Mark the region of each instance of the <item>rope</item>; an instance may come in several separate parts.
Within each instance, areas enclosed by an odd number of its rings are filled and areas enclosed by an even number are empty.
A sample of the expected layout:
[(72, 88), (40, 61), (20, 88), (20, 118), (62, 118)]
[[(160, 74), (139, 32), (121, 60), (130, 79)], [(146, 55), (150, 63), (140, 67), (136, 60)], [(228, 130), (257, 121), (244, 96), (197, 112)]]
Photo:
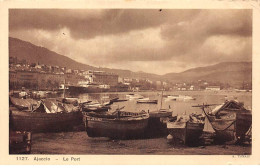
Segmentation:
[(216, 126), (212, 125), (214, 130), (217, 131), (224, 131), (231, 127), (235, 122), (234, 120), (230, 125), (223, 129), (218, 129), (214, 127)]

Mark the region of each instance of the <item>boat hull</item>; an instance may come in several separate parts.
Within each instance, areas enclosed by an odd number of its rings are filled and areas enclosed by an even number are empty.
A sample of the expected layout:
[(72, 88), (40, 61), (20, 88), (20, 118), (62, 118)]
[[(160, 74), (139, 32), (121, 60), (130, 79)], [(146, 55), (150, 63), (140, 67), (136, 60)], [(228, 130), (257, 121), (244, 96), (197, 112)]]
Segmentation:
[(140, 138), (144, 136), (144, 132), (147, 126), (148, 122), (148, 118), (137, 120), (116, 119), (99, 118), (90, 116), (85, 116), (85, 125), (86, 131), (89, 137), (107, 137), (115, 139), (131, 139)]
[(193, 145), (198, 144), (199, 140), (199, 137), (202, 135), (204, 127), (204, 124), (200, 123), (194, 123), (188, 122), (184, 123), (180, 123), (180, 125), (176, 127), (175, 125), (174, 128), (170, 128), (167, 125), (169, 133), (173, 136), (175, 144), (176, 143), (181, 143), (185, 145)]
[(244, 138), (246, 133), (250, 128), (252, 125), (252, 114), (250, 113), (239, 113), (241, 114), (237, 114), (236, 117), (236, 136), (242, 138)]
[(167, 121), (172, 117), (172, 111), (171, 111), (165, 110), (167, 111), (155, 111), (149, 112), (149, 115), (148, 126), (146, 130), (146, 137), (150, 138), (153, 137), (159, 137), (168, 135), (167, 125)]
[(104, 112), (109, 110), (111, 108), (108, 106), (103, 106), (105, 107), (91, 108), (83, 108), (81, 109), (85, 112)]
[(229, 117), (221, 119), (217, 119), (214, 117), (210, 116), (208, 117), (216, 133), (216, 137), (215, 139), (216, 141), (221, 143), (224, 142), (236, 140), (239, 142), (244, 140), (245, 136), (246, 133), (251, 126), (252, 124), (252, 114), (248, 112), (243, 112), (240, 111), (236, 112), (231, 112), (228, 114), (226, 115)]
[(137, 103), (151, 104), (157, 104), (159, 102), (156, 100), (138, 100)]
[(28, 112), (16, 111), (12, 111), (10, 115), (10, 129), (11, 129), (15, 131), (21, 131), (42, 132), (51, 132), (68, 131), (72, 130), (74, 126), (80, 125), (82, 122), (82, 113), (78, 112), (62, 113), (36, 113)]
[(148, 125), (146, 130), (145, 132), (145, 136), (148, 138), (156, 137), (167, 136), (168, 134), (167, 126), (165, 122), (162, 121), (162, 118), (158, 117), (150, 117), (148, 121)]
[(216, 133), (215, 141), (218, 142), (222, 142), (231, 141), (235, 139), (235, 119), (225, 120), (217, 119), (215, 119), (211, 121), (211, 124)]

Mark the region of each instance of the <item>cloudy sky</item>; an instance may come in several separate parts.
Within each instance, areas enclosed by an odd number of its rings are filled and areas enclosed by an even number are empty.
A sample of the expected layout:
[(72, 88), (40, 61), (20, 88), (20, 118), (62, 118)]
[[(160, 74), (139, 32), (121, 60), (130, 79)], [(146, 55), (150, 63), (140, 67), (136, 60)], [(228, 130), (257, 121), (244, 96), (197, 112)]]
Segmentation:
[(171, 72), (180, 72), (193, 67), (212, 65), (220, 62), (233, 61), (252, 61), (252, 10), (231, 9), (225, 10), (201, 10), (179, 9), (164, 10), (152, 9), (131, 9), (117, 10), (79, 9), (75, 10), (61, 9), (36, 9), (11, 9), (9, 12), (9, 35), (32, 43), (36, 45), (45, 47), (60, 54), (67, 56), (79, 62), (88, 64), (92, 66), (125, 69), (147, 72), (158, 74), (163, 74)]

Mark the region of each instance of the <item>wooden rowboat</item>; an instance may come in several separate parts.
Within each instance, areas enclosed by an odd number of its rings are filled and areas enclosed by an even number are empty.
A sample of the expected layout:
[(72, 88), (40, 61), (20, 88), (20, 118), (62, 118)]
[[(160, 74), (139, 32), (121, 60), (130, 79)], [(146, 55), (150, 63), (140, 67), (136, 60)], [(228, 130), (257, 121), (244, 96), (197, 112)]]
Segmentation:
[(152, 100), (148, 98), (142, 98), (144, 99), (139, 99), (138, 98), (137, 103), (144, 103), (153, 104), (157, 104), (158, 102), (158, 100)]
[(146, 130), (146, 137), (150, 137), (148, 138), (154, 137), (158, 137), (168, 135), (167, 125), (167, 121), (169, 121), (172, 117), (172, 113), (174, 112), (170, 109), (161, 109), (157, 111), (153, 111), (149, 112), (149, 115), (148, 126)]
[(174, 143), (181, 143), (185, 145), (193, 145), (198, 143), (199, 139), (200, 136), (202, 135), (204, 127), (204, 119), (206, 118), (201, 115), (192, 114), (190, 115), (186, 115), (178, 116), (177, 115), (176, 120), (167, 122), (167, 127), (170, 134), (173, 137)]
[(14, 130), (15, 131), (21, 131), (42, 132), (52, 132), (67, 131), (72, 130), (73, 127), (81, 124), (82, 122), (82, 113), (80, 112), (78, 107), (72, 104), (67, 104), (55, 101), (54, 102), (54, 98), (49, 100), (43, 100), (38, 108), (33, 110), (22, 111), (12, 106), (10, 108), (10, 113), (9, 118), (10, 122), (10, 129)]
[(10, 112), (10, 126), (13, 130), (20, 131), (42, 132), (52, 132), (67, 131), (72, 130), (73, 126), (80, 125), (82, 121), (82, 115), (80, 112), (60, 113), (44, 113), (30, 112), (16, 111), (14, 110)]
[(144, 133), (148, 123), (149, 114), (145, 112), (135, 113), (136, 112), (131, 112), (119, 111), (119, 110), (111, 114), (89, 113), (84, 114), (84, 118), (86, 131), (89, 137), (107, 137), (115, 139), (130, 139), (139, 138), (144, 136)]
[(216, 141), (220, 142), (235, 141), (239, 143), (244, 141), (246, 134), (246, 133), (250, 128), (252, 125), (252, 115), (251, 111), (244, 108), (243, 104), (237, 101), (231, 100), (230, 101), (226, 100), (223, 104), (216, 106), (213, 110), (209, 109), (209, 107), (214, 105), (203, 105), (193, 106), (196, 107), (200, 107), (205, 114), (212, 126), (216, 133)]

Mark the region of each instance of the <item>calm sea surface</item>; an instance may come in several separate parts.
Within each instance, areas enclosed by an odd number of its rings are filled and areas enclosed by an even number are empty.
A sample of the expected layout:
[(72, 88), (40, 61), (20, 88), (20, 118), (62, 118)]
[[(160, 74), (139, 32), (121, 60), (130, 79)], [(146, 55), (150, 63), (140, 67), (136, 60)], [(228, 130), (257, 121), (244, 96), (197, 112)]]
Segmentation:
[[(61, 154), (124, 154), (163, 154), (169, 152), (171, 148), (167, 143), (166, 137), (150, 139), (130, 140), (119, 140), (117, 141), (106, 138), (92, 138), (88, 137), (86, 132), (66, 132), (62, 133), (48, 133), (34, 134), (33, 136), (32, 153)], [(116, 102), (111, 107), (111, 111), (124, 106), (124, 110), (137, 112), (143, 110), (155, 111), (161, 108), (171, 108), (173, 111), (173, 115), (187, 113), (185, 114), (196, 113), (202, 113), (201, 109), (192, 107), (191, 106), (205, 103), (210, 104), (221, 104), (227, 99), (236, 99), (239, 101), (244, 102), (245, 108), (252, 109), (252, 92), (218, 91), (219, 92), (210, 91), (175, 91), (173, 92), (164, 92), (163, 95), (185, 95), (194, 97), (196, 100), (185, 100), (169, 101), (161, 96), (161, 92), (135, 92), (135, 94), (139, 94), (145, 97), (158, 100), (158, 104), (140, 104), (136, 103), (136, 100), (131, 100), (124, 102)], [(71, 96), (69, 97), (78, 97), (82, 102), (88, 100), (102, 102), (106, 102), (110, 99), (118, 97), (124, 100), (127, 93), (123, 93), (103, 93), (83, 94)], [(227, 154), (234, 154), (234, 152), (238, 152), (238, 154), (250, 153), (251, 149), (242, 147), (238, 149), (227, 151)], [(190, 152), (186, 147), (185, 149), (181, 150), (177, 149), (171, 152), (173, 154), (193, 154), (192, 147)], [(211, 124), (206, 121), (204, 130), (208, 131), (212, 130)], [(200, 152), (203, 154), (212, 154), (206, 150)], [(221, 149), (214, 149), (215, 153)], [(188, 150), (189, 151), (183, 153), (183, 151)]]

